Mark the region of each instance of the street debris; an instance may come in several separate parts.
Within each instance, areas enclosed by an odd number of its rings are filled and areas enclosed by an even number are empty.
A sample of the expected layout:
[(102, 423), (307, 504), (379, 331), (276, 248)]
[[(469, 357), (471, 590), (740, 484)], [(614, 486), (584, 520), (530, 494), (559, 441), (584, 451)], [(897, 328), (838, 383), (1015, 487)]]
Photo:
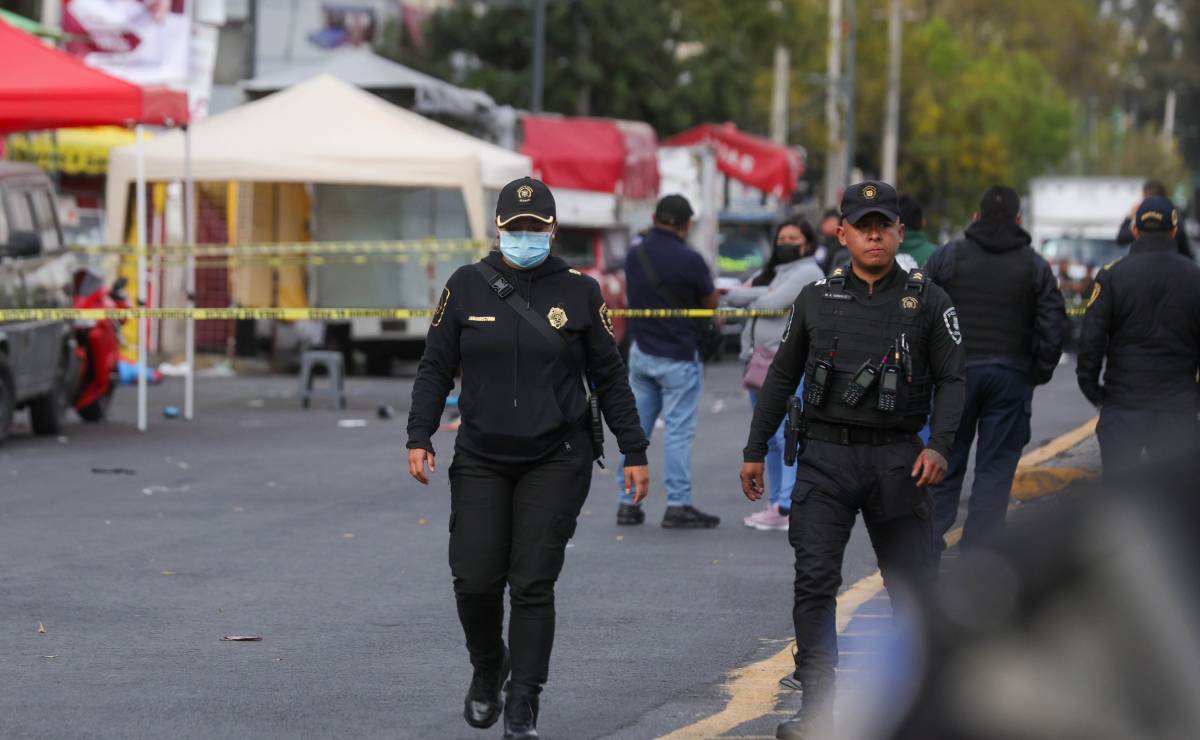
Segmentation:
[(174, 576), (176, 572), (169, 570), (163, 570), (162, 572), (161, 570), (161, 575), (166, 576)]
[(136, 475), (136, 471), (132, 469), (120, 467), (108, 468), (99, 468), (93, 467), (90, 471), (94, 474), (130, 475)]
[(181, 412), (179, 408), (174, 406), (168, 406), (163, 408), (163, 415), (165, 418), (176, 419), (181, 417)]
[(418, 521), (418, 525), (423, 526), (427, 525), (429, 524), (429, 520), (425, 517), (421, 517)]
[(367, 426), (367, 421), (364, 419), (343, 419), (338, 421), (338, 427), (343, 428), (359, 428)]
[(186, 484), (176, 487), (172, 487), (161, 485), (154, 485), (143, 488), (142, 493), (147, 496), (152, 496), (158, 493), (187, 493), (190, 489), (190, 484)]
[(44, 623), (39, 622), (38, 625), (38, 634), (46, 634), (46, 630), (43, 624)]
[(229, 635), (222, 637), (222, 641), (229, 641), (246, 642), (261, 641), (264, 639), (260, 636)]
[(385, 404), (381, 404), (377, 407), (376, 414), (379, 419), (386, 420), (392, 419), (395, 415), (395, 411), (392, 406)]

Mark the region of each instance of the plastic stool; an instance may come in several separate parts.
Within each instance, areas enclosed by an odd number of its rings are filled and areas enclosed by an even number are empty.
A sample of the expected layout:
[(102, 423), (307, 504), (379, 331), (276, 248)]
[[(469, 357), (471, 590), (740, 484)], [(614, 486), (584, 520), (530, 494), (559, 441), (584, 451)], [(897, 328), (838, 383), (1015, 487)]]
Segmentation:
[[(311, 350), (303, 352), (301, 357), (300, 386), (299, 394), (303, 408), (309, 408), (313, 395), (322, 395), (336, 400), (339, 409), (346, 409), (344, 357), (338, 351), (325, 351)], [(329, 378), (329, 386), (313, 391), (313, 371), (317, 366), (325, 368)]]

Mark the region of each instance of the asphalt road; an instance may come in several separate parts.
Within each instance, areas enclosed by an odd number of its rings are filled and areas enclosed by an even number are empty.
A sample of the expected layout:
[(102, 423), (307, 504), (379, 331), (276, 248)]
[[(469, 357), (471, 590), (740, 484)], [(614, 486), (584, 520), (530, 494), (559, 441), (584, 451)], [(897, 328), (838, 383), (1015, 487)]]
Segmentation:
[[(0, 450), (0, 724), (1, 738), (474, 738), (501, 734), (470, 730), (458, 715), (470, 673), (453, 607), (446, 553), (451, 433), (438, 434), (441, 463), (434, 485), (423, 489), (405, 474), (403, 443), (410, 379), (349, 381), (350, 409), (299, 409), (293, 377), (198, 380), (198, 418), (193, 422), (165, 419), (160, 409), (183, 402), (181, 381), (151, 389), (151, 430), (143, 436), (134, 430), (133, 389), (121, 388), (112, 423), (71, 425), (66, 438), (36, 438), (19, 428)], [(558, 589), (559, 636), (539, 726), (545, 738), (652, 737), (690, 723), (724, 706), (722, 683), (730, 671), (781, 649), (790, 635), (790, 551), (783, 533), (759, 533), (742, 527), (740, 519), (755, 509), (739, 494), (737, 471), (750, 413), (735, 363), (708, 368), (694, 461), (697, 505), (724, 517), (720, 529), (698, 532), (666, 531), (657, 526), (663, 504), (660, 446), (652, 444), (652, 492), (647, 527), (615, 527), (616, 487), (609, 472), (598, 471)], [(1054, 383), (1036, 396), (1032, 447), (1071, 429), (1092, 416), (1065, 366)], [(875, 570), (865, 534), (856, 530), (844, 566), (846, 585)], [(396, 406), (397, 419), (375, 419), (380, 401)], [(261, 635), (262, 642), (222, 642), (225, 635)], [(366, 420), (365, 427), (338, 426), (350, 418)]]

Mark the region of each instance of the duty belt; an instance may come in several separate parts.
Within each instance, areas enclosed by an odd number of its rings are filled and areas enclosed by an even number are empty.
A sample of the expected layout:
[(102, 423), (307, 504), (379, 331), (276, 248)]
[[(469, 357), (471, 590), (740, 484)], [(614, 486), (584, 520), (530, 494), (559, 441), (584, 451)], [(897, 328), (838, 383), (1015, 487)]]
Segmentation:
[(887, 445), (912, 440), (914, 433), (890, 429), (881, 429), (861, 426), (832, 424), (809, 419), (807, 423), (806, 438), (843, 445), (861, 444), (873, 446)]

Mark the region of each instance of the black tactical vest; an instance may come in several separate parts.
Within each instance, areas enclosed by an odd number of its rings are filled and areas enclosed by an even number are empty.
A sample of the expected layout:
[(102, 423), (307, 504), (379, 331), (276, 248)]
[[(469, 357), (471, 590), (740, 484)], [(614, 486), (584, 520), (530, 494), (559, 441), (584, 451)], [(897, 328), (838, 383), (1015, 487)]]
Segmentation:
[(1028, 248), (1006, 252), (992, 252), (970, 239), (964, 238), (957, 245), (953, 276), (944, 286), (959, 314), (966, 354), (970, 356), (1006, 355), (1032, 358), (1036, 308), (1034, 284), (1035, 263), (1032, 250)]
[[(829, 360), (836, 341), (836, 352), (832, 358), (834, 367), (823, 407), (805, 409), (806, 418), (829, 423), (911, 431), (919, 430), (929, 412), (932, 386), (927, 341), (922, 330), (925, 302), (926, 276), (920, 269), (898, 277), (891, 286), (876, 292), (868, 298), (862, 298), (844, 289), (850, 267), (835, 269), (827, 281), (824, 293), (818, 301), (819, 308), (810, 340), (805, 376), (811, 379), (817, 359)], [(905, 375), (901, 378), (895, 412), (877, 411), (878, 382), (856, 407), (852, 408), (843, 403), (843, 395), (858, 368), (867, 360), (877, 363), (892, 349), (893, 340), (902, 337), (907, 341), (912, 362), (912, 383)]]

